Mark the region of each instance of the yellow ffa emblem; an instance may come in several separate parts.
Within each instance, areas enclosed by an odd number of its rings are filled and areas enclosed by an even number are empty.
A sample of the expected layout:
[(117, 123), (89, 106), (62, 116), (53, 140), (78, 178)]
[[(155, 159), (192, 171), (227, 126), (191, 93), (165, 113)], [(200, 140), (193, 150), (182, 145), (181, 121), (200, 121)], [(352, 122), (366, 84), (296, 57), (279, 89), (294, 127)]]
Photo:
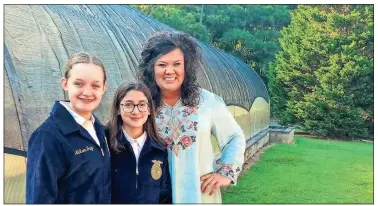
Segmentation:
[(164, 163), (158, 160), (152, 160), (153, 164), (151, 170), (151, 175), (154, 180), (157, 180), (161, 178), (162, 174), (161, 164)]

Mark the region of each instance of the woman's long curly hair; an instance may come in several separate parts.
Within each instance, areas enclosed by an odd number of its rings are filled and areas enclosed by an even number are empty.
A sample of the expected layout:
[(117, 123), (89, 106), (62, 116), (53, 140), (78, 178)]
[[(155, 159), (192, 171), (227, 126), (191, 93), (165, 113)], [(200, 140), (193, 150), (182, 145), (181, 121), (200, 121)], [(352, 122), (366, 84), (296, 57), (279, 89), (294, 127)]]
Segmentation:
[(202, 59), (199, 47), (195, 39), (184, 33), (178, 32), (162, 31), (164, 32), (159, 32), (150, 37), (144, 46), (141, 54), (141, 58), (139, 62), (137, 79), (143, 81), (150, 89), (156, 108), (160, 107), (162, 103), (160, 89), (156, 83), (154, 76), (154, 64), (161, 56), (166, 54), (175, 49), (179, 48), (184, 55), (184, 67), (185, 73), (184, 80), (181, 86), (181, 100), (183, 105), (192, 107), (199, 104), (200, 87), (197, 83), (196, 71), (202, 64)]

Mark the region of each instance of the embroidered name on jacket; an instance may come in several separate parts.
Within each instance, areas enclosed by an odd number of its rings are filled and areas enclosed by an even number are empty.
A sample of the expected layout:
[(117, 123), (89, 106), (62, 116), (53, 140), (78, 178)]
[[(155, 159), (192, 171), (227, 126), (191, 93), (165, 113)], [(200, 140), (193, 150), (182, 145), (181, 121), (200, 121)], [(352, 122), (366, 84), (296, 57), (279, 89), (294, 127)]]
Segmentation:
[(93, 147), (91, 146), (92, 147), (86, 146), (86, 148), (82, 149), (77, 149), (75, 153), (75, 155), (77, 155), (81, 154), (85, 152), (92, 151), (93, 153)]

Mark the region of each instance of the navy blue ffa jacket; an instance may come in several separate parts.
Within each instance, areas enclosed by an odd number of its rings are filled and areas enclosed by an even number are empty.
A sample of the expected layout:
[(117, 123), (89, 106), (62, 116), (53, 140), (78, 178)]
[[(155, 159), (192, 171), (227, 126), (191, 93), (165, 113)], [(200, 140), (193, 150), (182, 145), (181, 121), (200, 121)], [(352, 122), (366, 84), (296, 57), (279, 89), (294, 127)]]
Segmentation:
[(124, 146), (125, 150), (118, 154), (111, 150), (112, 187), (112, 203), (119, 204), (143, 204), (172, 203), (172, 194), (167, 154), (166, 150), (149, 137), (147, 137), (140, 154), (138, 165), (136, 163), (136, 159), (131, 145), (124, 135), (121, 129), (120, 129), (117, 136), (118, 143)]
[(86, 130), (76, 122), (70, 113), (56, 100), (49, 117), (35, 130), (31, 136), (28, 143), (26, 185), (26, 203), (33, 203), (82, 204), (106, 204), (111, 202), (111, 184), (110, 155), (104, 135), (104, 127), (96, 117), (94, 125), (101, 147), (99, 146)]

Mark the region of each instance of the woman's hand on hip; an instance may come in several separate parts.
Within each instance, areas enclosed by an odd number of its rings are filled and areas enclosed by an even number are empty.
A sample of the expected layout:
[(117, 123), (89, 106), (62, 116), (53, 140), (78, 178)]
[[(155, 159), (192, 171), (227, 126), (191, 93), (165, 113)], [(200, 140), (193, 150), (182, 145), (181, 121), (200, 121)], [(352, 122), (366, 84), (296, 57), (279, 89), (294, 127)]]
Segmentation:
[(211, 173), (209, 174), (208, 174), (201, 176), (200, 181), (203, 181), (201, 188), (202, 193), (204, 193), (209, 190), (207, 189), (213, 188), (211, 192), (209, 194), (210, 196), (216, 192), (220, 187), (226, 187), (231, 183), (231, 179), (228, 178), (217, 173)]

